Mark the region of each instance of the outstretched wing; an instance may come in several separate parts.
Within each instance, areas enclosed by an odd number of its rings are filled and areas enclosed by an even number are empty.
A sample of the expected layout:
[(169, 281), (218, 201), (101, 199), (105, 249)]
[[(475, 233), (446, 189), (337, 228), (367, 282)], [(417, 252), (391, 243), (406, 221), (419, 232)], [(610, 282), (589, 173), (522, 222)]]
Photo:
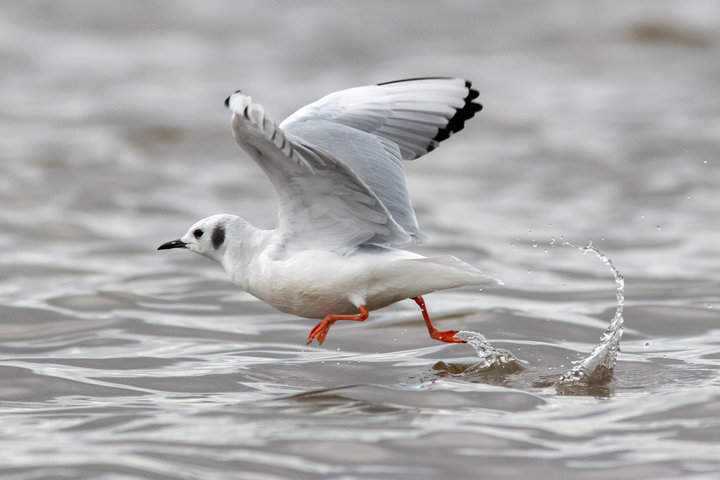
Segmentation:
[(480, 94), (472, 86), (470, 81), (459, 78), (430, 77), (395, 81), (348, 89), (332, 93), (300, 109), (283, 121), (280, 126), (287, 134), (299, 127), (322, 119), (353, 128), (388, 140), (398, 145), (403, 160), (413, 160), (436, 148), (438, 144), (463, 128), (465, 122), (482, 109), (482, 105), (474, 101)]
[(296, 249), (319, 248), (344, 253), (364, 243), (401, 247), (411, 243), (411, 237), (393, 218), (389, 211), (367, 185), (348, 167), (319, 148), (291, 141), (277, 125), (265, 116), (263, 108), (241, 93), (237, 92), (226, 99), (226, 104), (233, 113), (232, 120), (233, 135), (238, 143), (257, 163), (273, 183), (278, 197), (278, 221), (275, 240), (281, 249)]
[(434, 149), (439, 143), (464, 127), (464, 123), (483, 107), (473, 101), (479, 96), (468, 81), (457, 78), (426, 78), (405, 80), (345, 90), (331, 94), (297, 111), (278, 126), (266, 118), (262, 107), (240, 92), (231, 95), (225, 103), (233, 112), (233, 133), (237, 141), (263, 169), (275, 187), (279, 198), (277, 240), (284, 248), (322, 248), (343, 253), (361, 244), (401, 247), (424, 240), (410, 202), (404, 178), (403, 160), (412, 160)]
[(413, 160), (436, 148), (438, 144), (463, 128), (466, 121), (482, 108), (475, 100), (479, 95), (470, 82), (459, 78), (424, 78), (398, 81), (349, 89), (333, 93), (300, 109), (281, 123), (280, 127), (295, 144), (319, 148), (351, 169), (375, 194), (391, 214), (393, 218), (412, 238), (414, 243), (424, 240), (411, 205), (404, 178), (403, 160)]

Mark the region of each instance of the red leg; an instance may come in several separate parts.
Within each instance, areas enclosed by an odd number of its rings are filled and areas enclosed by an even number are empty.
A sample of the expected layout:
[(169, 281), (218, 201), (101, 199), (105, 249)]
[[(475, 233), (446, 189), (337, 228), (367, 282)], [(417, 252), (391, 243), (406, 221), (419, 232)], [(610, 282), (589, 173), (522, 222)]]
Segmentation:
[(437, 331), (431, 323), (425, 304), (424, 299), (420, 296), (411, 298), (414, 300), (422, 310), (422, 314), (429, 332), (431, 338), (449, 343), (466, 343), (466, 340), (455, 337), (457, 330)]
[(307, 345), (309, 345), (313, 339), (317, 340), (319, 344), (323, 343), (330, 327), (336, 322), (334, 321), (342, 320), (363, 321), (367, 319), (369, 314), (365, 306), (360, 306), (358, 307), (361, 313), (356, 315), (340, 314), (332, 314), (328, 315), (312, 329), (308, 337)]

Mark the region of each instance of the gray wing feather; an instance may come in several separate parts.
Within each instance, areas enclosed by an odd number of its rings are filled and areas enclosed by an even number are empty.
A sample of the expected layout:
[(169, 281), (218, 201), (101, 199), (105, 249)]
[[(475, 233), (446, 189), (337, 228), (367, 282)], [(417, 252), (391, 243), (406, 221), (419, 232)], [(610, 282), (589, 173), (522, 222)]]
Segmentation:
[(376, 85), (353, 88), (332, 93), (300, 109), (281, 123), (279, 127), (291, 134), (295, 124), (311, 122), (318, 119), (326, 119), (388, 139), (399, 144), (403, 160), (413, 160), (436, 148), (439, 143), (463, 128), (466, 121), (483, 107), (475, 101), (479, 94), (471, 86), (471, 82), (460, 78), (424, 78), (397, 81)]
[(278, 231), (282, 243), (307, 248), (323, 248), (346, 251), (358, 245), (406, 246), (424, 240), (409, 199), (404, 177), (403, 160), (413, 160), (434, 149), (441, 142), (463, 128), (464, 122), (482, 108), (474, 99), (479, 95), (467, 80), (456, 78), (426, 78), (406, 80), (345, 90), (331, 94), (295, 112), (278, 126), (265, 117), (264, 109), (239, 92), (228, 98), (226, 104), (233, 112), (233, 133), (240, 146), (248, 152), (270, 178), (279, 196)]
[(228, 106), (234, 113), (232, 120), (233, 133), (239, 145), (252, 157), (273, 183), (279, 200), (276, 240), (282, 248), (293, 249), (320, 248), (344, 253), (361, 244), (370, 244), (401, 247), (411, 243), (410, 236), (393, 218), (388, 210), (368, 186), (349, 168), (315, 146), (294, 142), (266, 116), (261, 106), (252, 102), (250, 98), (237, 92), (227, 100)]
[(391, 214), (393, 219), (410, 235), (413, 244), (424, 240), (425, 236), (419, 229), (415, 214), (412, 208), (405, 183), (403, 163), (398, 145), (386, 139), (330, 121), (318, 120), (309, 125), (297, 125), (292, 129), (293, 133), (286, 136), (296, 145), (304, 145), (313, 147), (324, 152), (326, 157), (341, 160), (355, 174), (364, 181)]
[(393, 217), (410, 235), (415, 243), (423, 241), (426, 237), (419, 229), (405, 184), (402, 160), (413, 160), (432, 150), (442, 141), (463, 128), (464, 122), (482, 108), (473, 100), (479, 95), (467, 80), (456, 78), (427, 78), (354, 88), (333, 93), (300, 109), (281, 123), (280, 127), (298, 143), (317, 146), (354, 171), (382, 201)]

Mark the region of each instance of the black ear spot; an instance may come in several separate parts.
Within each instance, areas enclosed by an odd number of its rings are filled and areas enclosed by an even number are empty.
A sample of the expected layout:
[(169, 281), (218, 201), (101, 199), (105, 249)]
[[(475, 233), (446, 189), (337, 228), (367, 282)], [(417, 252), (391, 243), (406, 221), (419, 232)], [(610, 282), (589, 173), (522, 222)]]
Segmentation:
[(204, 233), (205, 232), (201, 229), (199, 228), (194, 230), (193, 235), (198, 239), (202, 237)]
[(213, 247), (217, 249), (222, 245), (225, 239), (225, 229), (223, 225), (217, 225), (213, 231), (211, 239)]

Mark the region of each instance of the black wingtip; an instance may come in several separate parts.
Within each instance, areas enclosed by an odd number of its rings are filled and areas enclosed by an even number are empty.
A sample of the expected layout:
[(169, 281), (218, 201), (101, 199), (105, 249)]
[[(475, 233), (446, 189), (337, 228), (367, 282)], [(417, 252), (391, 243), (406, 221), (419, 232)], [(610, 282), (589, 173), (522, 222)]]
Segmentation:
[(232, 96), (233, 95), (238, 93), (242, 93), (241, 90), (236, 90), (236, 91), (225, 99), (224, 103), (227, 109), (228, 108), (229, 108), (230, 99)]
[(458, 132), (464, 128), (465, 121), (467, 121), (483, 108), (482, 104), (472, 101), (479, 97), (479, 90), (473, 89), (470, 81), (466, 81), (465, 85), (469, 90), (467, 95), (464, 100), (464, 106), (456, 110), (455, 115), (451, 118), (446, 126), (438, 131), (437, 135), (433, 138), (433, 142), (440, 142), (447, 139), (453, 134)]

